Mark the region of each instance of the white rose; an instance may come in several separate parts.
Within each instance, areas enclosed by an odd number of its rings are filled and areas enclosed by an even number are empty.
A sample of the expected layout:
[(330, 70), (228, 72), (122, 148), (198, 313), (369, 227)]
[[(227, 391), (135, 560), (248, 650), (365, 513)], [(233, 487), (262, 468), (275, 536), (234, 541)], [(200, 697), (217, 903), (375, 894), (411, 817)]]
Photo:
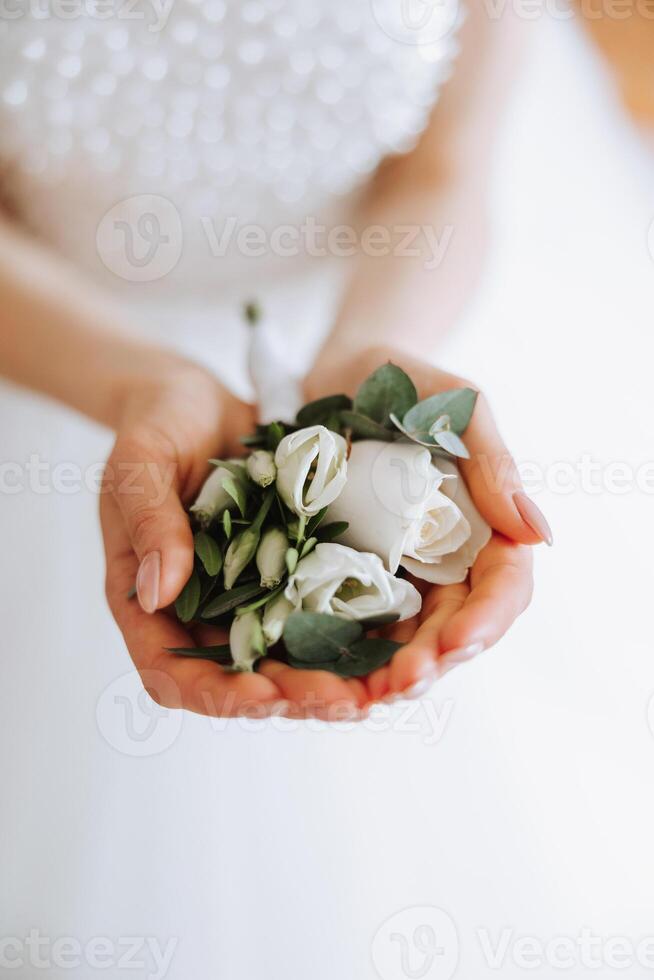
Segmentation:
[(245, 468), (242, 460), (230, 460), (229, 462), (236, 464), (242, 472), (242, 477), (236, 475), (223, 466), (217, 466), (204, 483), (195, 502), (190, 508), (191, 512), (195, 514), (202, 525), (207, 526), (227, 509), (232, 509), (236, 507), (235, 501), (222, 485), (223, 480), (228, 477), (240, 482), (245, 485), (247, 481)]
[(285, 436), (278, 445), (275, 455), (275, 463), (277, 467), (277, 489), (286, 506), (295, 514), (305, 517), (314, 515), (337, 498), (346, 483), (347, 473), (347, 445), (342, 437), (321, 425), (315, 425)]
[(417, 614), (421, 606), (421, 595), (407, 580), (397, 578), (388, 572), (378, 555), (356, 551), (339, 543), (319, 543), (311, 553), (299, 562), (295, 571), (290, 577), (284, 595), (294, 607), (314, 612), (339, 615), (345, 618), (358, 620), (388, 615), (399, 615), (399, 619), (407, 619)]
[(348, 481), (339, 498), (329, 508), (327, 521), (348, 521), (350, 527), (339, 539), (348, 546), (377, 553), (392, 573), (401, 565), (417, 577), (437, 584), (450, 584), (463, 581), (479, 552), (490, 539), (491, 530), (476, 509), (455, 464), (439, 458), (437, 464), (433, 462), (429, 449), (412, 443), (365, 440), (353, 444), (348, 464)]

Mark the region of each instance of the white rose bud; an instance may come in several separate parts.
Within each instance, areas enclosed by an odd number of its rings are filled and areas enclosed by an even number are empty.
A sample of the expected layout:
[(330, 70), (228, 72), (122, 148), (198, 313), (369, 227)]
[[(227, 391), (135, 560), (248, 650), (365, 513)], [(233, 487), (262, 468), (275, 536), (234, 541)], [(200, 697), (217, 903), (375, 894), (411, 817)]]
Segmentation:
[(264, 608), (263, 619), (263, 631), (265, 640), (268, 646), (276, 644), (281, 638), (286, 620), (290, 614), (296, 609), (296, 605), (292, 602), (282, 593), (281, 593), (267, 603)]
[(354, 550), (338, 543), (319, 543), (309, 555), (300, 561), (283, 594), (294, 607), (320, 613), (333, 614), (357, 620), (396, 614), (401, 620), (413, 617), (421, 609), (421, 596), (414, 586), (405, 579), (396, 578), (385, 569), (379, 556)]
[(235, 617), (231, 626), (229, 636), (230, 648), (235, 668), (241, 671), (252, 672), (254, 662), (266, 654), (266, 648), (260, 616), (255, 610)]
[(197, 517), (202, 527), (207, 527), (214, 519), (218, 517), (227, 509), (232, 509), (236, 507), (236, 503), (223, 487), (222, 482), (227, 477), (245, 482), (245, 469), (241, 460), (229, 460), (238, 465), (243, 477), (236, 476), (229, 470), (221, 466), (216, 467), (205, 482), (195, 502), (190, 509)]
[(345, 485), (347, 477), (347, 444), (341, 436), (320, 425), (315, 425), (285, 436), (278, 445), (275, 456), (277, 471), (277, 489), (286, 506), (294, 513), (302, 517), (313, 516), (337, 498)]
[(429, 449), (412, 443), (363, 440), (353, 444), (348, 465), (348, 481), (340, 496), (329, 508), (327, 521), (348, 521), (349, 526), (339, 539), (346, 545), (378, 554), (392, 573), (401, 565), (417, 577), (437, 584), (451, 584), (464, 581), (479, 552), (490, 539), (491, 530), (476, 509), (455, 464), (446, 459), (433, 462)]
[(261, 578), (261, 586), (267, 588), (273, 588), (279, 584), (286, 570), (286, 554), (289, 544), (286, 533), (281, 528), (271, 527), (263, 534), (256, 553), (256, 562)]
[(250, 477), (255, 483), (264, 488), (272, 484), (275, 480), (277, 472), (272, 452), (265, 450), (256, 450), (247, 458), (246, 467), (248, 473)]

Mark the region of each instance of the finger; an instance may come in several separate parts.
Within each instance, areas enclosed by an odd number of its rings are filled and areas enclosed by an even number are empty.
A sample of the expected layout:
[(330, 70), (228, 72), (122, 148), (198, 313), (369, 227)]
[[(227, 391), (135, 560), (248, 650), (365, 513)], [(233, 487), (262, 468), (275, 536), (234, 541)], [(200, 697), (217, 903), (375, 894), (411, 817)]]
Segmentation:
[(178, 596), (193, 570), (193, 537), (189, 522), (178, 496), (178, 466), (173, 448), (158, 437), (145, 433), (137, 436), (119, 437), (109, 461), (107, 481), (124, 521), (131, 545), (139, 560), (138, 573), (136, 580), (138, 598), (143, 610), (149, 614), (172, 603)]
[(486, 399), (480, 394), (470, 423), (464, 435), (464, 441), (471, 456), (470, 460), (460, 460), (460, 467), (478, 510), (490, 525), (510, 539), (525, 544), (552, 543), (551, 530), (544, 517), (535, 504), (524, 492), (518, 471), (514, 461), (499, 433)]
[(434, 587), (425, 598), (421, 615), (421, 623), (408, 643), (394, 654), (390, 666), (389, 691), (396, 694), (404, 693), (414, 685), (434, 677), (436, 672), (436, 661), (439, 648), (439, 636), (440, 632), (449, 619), (456, 615), (465, 603), (468, 593), (468, 587), (466, 583)]
[(327, 671), (297, 669), (274, 659), (265, 658), (259, 665), (259, 673), (274, 681), (281, 692), (283, 698), (291, 702), (293, 708), (302, 717), (320, 717), (332, 721), (344, 720), (353, 714), (367, 702), (367, 693), (364, 685), (359, 682), (354, 684)]
[(137, 562), (117, 504), (113, 497), (104, 495), (101, 504), (101, 519), (107, 559), (106, 589), (108, 602), (134, 662), (151, 694), (167, 707), (176, 708), (182, 707), (201, 714), (219, 716), (234, 716), (247, 713), (261, 703), (272, 707), (281, 700), (281, 694), (274, 681), (254, 673), (227, 673), (218, 665), (209, 661), (175, 655), (169, 652), (169, 648), (194, 646), (192, 638), (182, 626), (162, 611), (148, 616), (134, 600), (127, 597), (136, 572)]
[(486, 649), (496, 643), (529, 604), (533, 589), (532, 572), (533, 561), (530, 549), (515, 543), (498, 534), (494, 534), (487, 546), (483, 549), (471, 571), (471, 591), (460, 610), (444, 624), (439, 639), (439, 651), (461, 650), (479, 643)]

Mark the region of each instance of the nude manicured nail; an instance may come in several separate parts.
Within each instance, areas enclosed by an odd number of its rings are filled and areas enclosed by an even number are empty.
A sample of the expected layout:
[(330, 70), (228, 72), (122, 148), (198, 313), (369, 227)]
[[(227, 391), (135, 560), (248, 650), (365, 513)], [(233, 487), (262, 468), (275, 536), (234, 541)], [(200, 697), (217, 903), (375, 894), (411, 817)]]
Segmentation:
[(553, 542), (553, 537), (551, 529), (546, 519), (541, 511), (535, 503), (527, 495), (523, 490), (514, 491), (513, 498), (516, 507), (521, 517), (534, 533), (538, 535), (548, 546), (552, 546)]
[(159, 552), (152, 552), (143, 559), (139, 568), (136, 581), (136, 589), (139, 602), (144, 612), (151, 614), (155, 612), (158, 607), (161, 564), (161, 556)]
[(424, 677), (406, 689), (401, 693), (400, 698), (412, 700), (419, 699), (425, 695), (432, 687), (436, 679), (436, 673), (432, 673)]
[(448, 672), (454, 668), (473, 659), (483, 652), (485, 646), (480, 642), (476, 642), (463, 647), (448, 651), (441, 656), (438, 661), (439, 671), (439, 676), (443, 676)]

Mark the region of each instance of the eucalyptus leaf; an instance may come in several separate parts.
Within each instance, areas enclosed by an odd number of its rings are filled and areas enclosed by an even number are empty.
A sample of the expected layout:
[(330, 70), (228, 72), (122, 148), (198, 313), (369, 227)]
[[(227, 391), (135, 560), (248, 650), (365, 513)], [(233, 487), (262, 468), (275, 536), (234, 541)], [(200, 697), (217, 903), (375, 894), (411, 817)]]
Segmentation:
[(352, 400), (347, 396), (343, 394), (336, 394), (313, 401), (303, 406), (297, 414), (296, 423), (301, 427), (307, 427), (319, 424), (325, 424), (330, 417), (344, 409), (351, 409), (352, 405)]
[(350, 647), (349, 656), (339, 658), (333, 671), (342, 677), (358, 677), (366, 675), (386, 664), (403, 644), (384, 638), (366, 638), (355, 643)]
[(201, 586), (199, 577), (195, 569), (175, 603), (175, 610), (180, 621), (184, 623), (190, 622), (194, 617), (197, 611), (199, 605), (201, 593)]
[(285, 624), (283, 634), (284, 643), (289, 654), (293, 659), (308, 666), (318, 663), (335, 661), (348, 651), (349, 646), (361, 638), (363, 631), (359, 623), (338, 616), (304, 611), (290, 613)]
[(204, 620), (217, 618), (246, 602), (267, 593), (267, 590), (262, 590), (258, 580), (232, 588), (222, 593), (202, 608), (200, 614)]
[(478, 395), (478, 391), (468, 388), (459, 388), (433, 395), (410, 408), (404, 415), (398, 412), (394, 413), (402, 420), (403, 426), (410, 432), (414, 432), (424, 438), (428, 436), (431, 428), (441, 415), (448, 415), (450, 420), (450, 430), (461, 436), (465, 432), (473, 413)]
[(168, 652), (185, 657), (209, 660), (225, 666), (230, 666), (234, 663), (228, 643), (221, 645), (207, 646), (187, 648), (165, 648)]
[(433, 434), (434, 441), (443, 449), (455, 456), (463, 458), (469, 459), (470, 455), (465, 445), (461, 439), (455, 432), (448, 430), (442, 430)]
[(366, 439), (372, 439), (384, 441), (392, 441), (398, 436), (391, 430), (364, 415), (351, 411), (341, 411), (341, 418), (343, 425), (351, 430), (352, 435), (357, 438)]
[(290, 655), (288, 661), (289, 665), (297, 669), (325, 670), (344, 678), (365, 676), (388, 662), (396, 651), (403, 645), (395, 641), (380, 638), (364, 639), (354, 643), (346, 653), (333, 660), (324, 659), (309, 662)]
[(356, 394), (353, 405), (354, 412), (365, 416), (384, 426), (390, 425), (390, 414), (393, 413), (402, 418), (417, 402), (417, 392), (411, 379), (402, 369), (390, 362), (379, 368), (363, 382)]
[(389, 613), (358, 620), (365, 631), (376, 629), (379, 629), (385, 626), (393, 624), (399, 620), (399, 613)]
[(218, 575), (222, 566), (222, 553), (219, 546), (213, 537), (204, 531), (199, 531), (194, 537), (194, 543), (195, 551), (203, 566), (208, 575), (213, 578)]

